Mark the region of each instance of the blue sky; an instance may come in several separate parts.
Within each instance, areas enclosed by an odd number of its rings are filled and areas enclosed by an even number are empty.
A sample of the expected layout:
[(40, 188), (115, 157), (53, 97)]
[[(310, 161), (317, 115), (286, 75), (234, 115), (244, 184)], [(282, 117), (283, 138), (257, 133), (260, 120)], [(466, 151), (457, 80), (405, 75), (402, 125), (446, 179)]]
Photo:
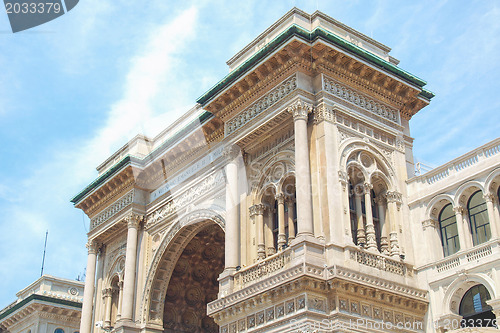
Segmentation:
[(295, 5), (310, 13), (317, 9), (391, 47), (391, 55), (400, 60), (400, 67), (424, 79), (436, 95), (431, 104), (411, 120), (411, 131), (415, 141), (414, 152), (417, 159), (433, 166), (437, 166), (497, 137), (500, 130), (499, 78), (500, 74), (500, 2), (496, 1), (267, 1), (168, 1), (82, 0), (71, 12), (55, 20), (24, 32), (12, 35), (6, 14), (0, 13), (0, 195), (0, 308), (15, 300), (15, 293), (39, 277), (45, 230), (49, 230), (45, 273), (73, 279), (84, 270), (86, 263), (85, 245), (88, 219), (68, 201), (97, 176), (96, 166), (138, 133), (153, 136), (194, 105), (194, 101), (227, 73), (226, 61)]

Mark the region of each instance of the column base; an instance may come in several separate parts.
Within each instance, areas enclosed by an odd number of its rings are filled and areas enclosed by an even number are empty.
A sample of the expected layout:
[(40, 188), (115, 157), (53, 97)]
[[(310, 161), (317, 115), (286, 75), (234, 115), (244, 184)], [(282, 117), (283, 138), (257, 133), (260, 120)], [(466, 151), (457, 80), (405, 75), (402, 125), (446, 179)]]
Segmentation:
[(123, 318), (116, 322), (116, 325), (112, 332), (121, 333), (136, 333), (140, 332), (140, 328), (136, 325), (137, 324), (128, 318), (126, 319)]
[(229, 294), (232, 293), (234, 286), (234, 275), (237, 269), (233, 268), (226, 268), (219, 276), (218, 280), (219, 282), (219, 291), (218, 298), (220, 298), (224, 297)]

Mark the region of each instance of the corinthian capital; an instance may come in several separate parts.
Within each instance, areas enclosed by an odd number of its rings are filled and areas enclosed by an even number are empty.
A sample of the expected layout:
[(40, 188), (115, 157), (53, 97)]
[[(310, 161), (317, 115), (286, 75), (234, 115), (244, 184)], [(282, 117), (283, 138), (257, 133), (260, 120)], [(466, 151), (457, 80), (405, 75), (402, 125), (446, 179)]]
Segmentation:
[(299, 99), (290, 106), (288, 107), (287, 112), (291, 113), (294, 119), (295, 120), (302, 119), (307, 120), (308, 116), (308, 114), (312, 112), (314, 107), (310, 104), (303, 101)]
[(398, 192), (394, 191), (390, 191), (386, 193), (387, 201), (387, 202), (392, 203), (390, 202), (395, 202), (399, 204), (402, 204), (402, 194)]
[(222, 155), (227, 161), (231, 161), (235, 159), (241, 152), (241, 150), (239, 146), (235, 144), (229, 144), (223, 149), (222, 154)]
[(133, 213), (132, 213), (125, 217), (125, 220), (129, 229), (131, 228), (135, 228), (137, 229), (140, 223), (144, 218), (144, 216)]
[(86, 245), (87, 251), (88, 249), (88, 254), (97, 254), (99, 248), (98, 243), (94, 240), (89, 240)]
[(456, 215), (457, 213), (463, 215), (465, 211), (465, 208), (462, 206), (460, 205), (455, 207), (454, 206), (453, 210), (455, 213)]
[(364, 183), (363, 186), (363, 190), (364, 194), (370, 194), (371, 190), (373, 189), (373, 185), (370, 183)]
[(483, 197), (486, 202), (494, 202), (496, 198), (495, 194), (489, 193), (488, 194), (484, 194)]
[(285, 200), (285, 195), (282, 193), (278, 193), (275, 198), (278, 202), (278, 204), (284, 204)]

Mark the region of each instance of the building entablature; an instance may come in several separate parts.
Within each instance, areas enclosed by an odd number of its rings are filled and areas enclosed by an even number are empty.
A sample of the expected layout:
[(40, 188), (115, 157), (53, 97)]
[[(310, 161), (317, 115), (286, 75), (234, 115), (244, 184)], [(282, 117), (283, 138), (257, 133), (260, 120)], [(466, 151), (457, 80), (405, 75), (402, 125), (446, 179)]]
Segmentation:
[(309, 31), (297, 25), (292, 25), (284, 32), (273, 40), (260, 51), (255, 54), (237, 69), (232, 72), (198, 100), (203, 107), (226, 122), (251, 104), (279, 82), (296, 72), (301, 72), (314, 78), (317, 74), (324, 73), (338, 81), (381, 101), (400, 111), (403, 118), (408, 119), (428, 103), (433, 94), (422, 89), (424, 82), (399, 69), (395, 66), (320, 28)]

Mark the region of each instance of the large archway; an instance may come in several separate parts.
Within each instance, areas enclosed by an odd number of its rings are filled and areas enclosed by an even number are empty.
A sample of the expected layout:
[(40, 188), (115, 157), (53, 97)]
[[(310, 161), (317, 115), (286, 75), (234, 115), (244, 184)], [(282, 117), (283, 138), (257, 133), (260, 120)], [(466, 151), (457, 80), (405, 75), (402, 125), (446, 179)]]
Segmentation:
[(206, 305), (217, 298), (218, 288), (218, 277), (224, 268), (224, 232), (217, 224), (208, 224), (197, 233), (188, 243), (177, 261), (167, 288), (163, 316), (164, 333), (179, 333), (183, 332), (198, 333), (218, 333), (219, 329), (214, 320), (206, 315)]

